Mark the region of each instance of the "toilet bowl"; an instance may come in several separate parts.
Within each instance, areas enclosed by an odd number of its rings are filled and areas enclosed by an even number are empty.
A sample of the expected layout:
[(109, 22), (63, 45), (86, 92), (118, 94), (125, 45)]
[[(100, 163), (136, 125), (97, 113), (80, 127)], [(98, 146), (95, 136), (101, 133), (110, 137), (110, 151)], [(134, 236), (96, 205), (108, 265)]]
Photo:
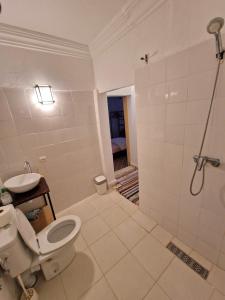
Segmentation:
[(31, 271), (35, 271), (40, 266), (44, 275), (45, 279), (48, 280), (54, 277), (58, 274), (70, 264), (75, 254), (75, 250), (73, 245), (76, 238), (78, 237), (81, 226), (81, 221), (78, 216), (70, 215), (59, 218), (51, 223), (47, 227), (37, 234), (36, 233), (24, 214), (20, 209), (16, 209), (16, 225), (19, 232), (22, 238), (27, 247), (35, 254), (31, 266)]
[[(6, 242), (0, 247), (0, 258), (7, 261), (7, 268), (10, 274), (13, 278), (21, 274), (28, 272), (32, 273), (41, 269), (46, 280), (53, 278), (70, 264), (75, 255), (74, 241), (78, 237), (81, 226), (81, 221), (78, 216), (70, 215), (59, 218), (51, 223), (43, 230), (37, 234), (22, 211), (18, 209), (14, 209), (12, 205), (9, 206), (13, 216), (9, 224), (0, 230), (0, 238)], [(17, 259), (19, 257), (22, 259)]]

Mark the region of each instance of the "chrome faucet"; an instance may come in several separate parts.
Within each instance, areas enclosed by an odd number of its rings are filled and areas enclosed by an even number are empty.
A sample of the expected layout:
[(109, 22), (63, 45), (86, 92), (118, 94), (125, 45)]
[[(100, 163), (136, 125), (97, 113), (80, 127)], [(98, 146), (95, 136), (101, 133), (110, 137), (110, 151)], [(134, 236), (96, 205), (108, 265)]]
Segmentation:
[(32, 173), (32, 169), (30, 163), (27, 161), (25, 161), (24, 164), (24, 170), (28, 173)]
[(209, 163), (214, 167), (219, 167), (221, 163), (219, 159), (218, 158), (214, 158), (205, 156), (198, 155), (194, 155), (193, 158), (194, 161), (197, 165), (197, 170), (200, 171), (201, 171), (202, 167), (207, 163)]

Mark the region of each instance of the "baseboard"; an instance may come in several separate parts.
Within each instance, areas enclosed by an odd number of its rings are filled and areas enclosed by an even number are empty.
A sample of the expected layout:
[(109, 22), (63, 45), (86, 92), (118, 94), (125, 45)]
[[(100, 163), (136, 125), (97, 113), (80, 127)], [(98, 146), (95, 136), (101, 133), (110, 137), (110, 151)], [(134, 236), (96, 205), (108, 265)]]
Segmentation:
[(138, 165), (132, 162), (130, 162), (130, 166), (132, 166), (138, 168)]
[(107, 184), (109, 185), (107, 186), (111, 187), (115, 186), (117, 184), (117, 180), (115, 179), (113, 180)]

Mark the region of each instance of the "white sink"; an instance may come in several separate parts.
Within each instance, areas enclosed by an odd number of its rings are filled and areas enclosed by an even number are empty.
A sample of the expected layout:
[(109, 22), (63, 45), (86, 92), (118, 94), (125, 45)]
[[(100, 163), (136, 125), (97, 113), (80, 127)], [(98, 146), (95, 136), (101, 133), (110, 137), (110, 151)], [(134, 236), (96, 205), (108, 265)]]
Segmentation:
[(41, 175), (37, 173), (28, 173), (26, 174), (22, 174), (11, 178), (4, 182), (4, 186), (10, 191), (16, 193), (23, 193), (28, 191), (32, 189), (37, 186), (41, 178)]

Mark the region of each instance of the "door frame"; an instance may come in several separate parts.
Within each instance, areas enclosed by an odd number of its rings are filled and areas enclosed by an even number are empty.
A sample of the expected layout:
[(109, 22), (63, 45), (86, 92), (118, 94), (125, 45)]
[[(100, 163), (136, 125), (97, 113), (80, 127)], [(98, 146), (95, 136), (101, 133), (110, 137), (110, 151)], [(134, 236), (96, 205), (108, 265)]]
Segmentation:
[[(129, 162), (133, 165), (138, 165), (131, 160), (133, 160), (130, 146), (131, 142), (137, 146), (137, 140), (133, 141), (133, 138), (131, 141), (131, 133), (129, 130), (131, 122), (132, 117), (132, 127), (134, 122), (135, 134), (136, 137), (136, 118), (133, 117), (133, 114), (131, 117), (128, 101), (131, 101), (131, 96), (135, 101), (134, 85), (129, 87), (123, 88), (108, 92), (99, 93), (98, 90), (94, 90), (94, 101), (96, 117), (97, 129), (101, 159), (102, 166), (102, 170), (107, 179), (109, 186), (112, 186), (116, 184), (115, 174), (114, 170), (110, 131), (109, 116), (107, 96), (120, 96), (124, 98), (124, 111), (126, 115), (125, 125), (126, 137), (128, 139), (129, 147)], [(137, 154), (135, 152), (135, 157)]]

